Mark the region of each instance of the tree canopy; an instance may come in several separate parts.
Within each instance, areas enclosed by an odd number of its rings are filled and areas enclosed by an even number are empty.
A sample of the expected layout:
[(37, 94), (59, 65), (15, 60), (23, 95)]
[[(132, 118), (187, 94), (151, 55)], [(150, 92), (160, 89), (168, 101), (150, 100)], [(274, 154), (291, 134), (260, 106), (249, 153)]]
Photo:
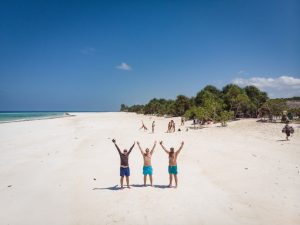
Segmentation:
[[(212, 85), (207, 85), (194, 96), (190, 97), (183, 95), (178, 95), (175, 100), (160, 98), (154, 98), (144, 105), (136, 105), (128, 106), (124, 104), (121, 105), (121, 111), (133, 112), (145, 114), (177, 116), (183, 116), (189, 119), (197, 119), (201, 121), (209, 120), (219, 121), (226, 125), (226, 121), (232, 118), (243, 117), (250, 117), (255, 118), (263, 114), (267, 114), (271, 116), (276, 116), (281, 115), (283, 111), (287, 109), (286, 100), (288, 99), (269, 99), (267, 93), (254, 86), (247, 86), (243, 88), (235, 84), (229, 84), (220, 89)], [(299, 97), (295, 97), (292, 99), (296, 99)]]

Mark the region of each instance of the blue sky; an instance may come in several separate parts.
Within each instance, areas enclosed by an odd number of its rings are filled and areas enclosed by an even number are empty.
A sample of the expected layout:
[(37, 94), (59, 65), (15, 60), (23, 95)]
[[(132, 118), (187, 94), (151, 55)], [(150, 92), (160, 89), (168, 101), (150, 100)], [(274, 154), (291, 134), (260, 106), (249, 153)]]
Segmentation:
[(179, 94), (193, 96), (208, 83), (220, 87), (231, 82), (237, 83), (242, 86), (253, 84), (268, 92), (273, 97), (284, 97), (300, 94), (300, 2), (296, 0), (248, 1), (229, 0), (225, 1), (216, 0), (198, 1), (88, 1), (9, 1), (0, 1), (0, 110), (93, 110), (118, 111), (121, 103), (131, 104), (144, 103), (154, 97), (174, 98)]

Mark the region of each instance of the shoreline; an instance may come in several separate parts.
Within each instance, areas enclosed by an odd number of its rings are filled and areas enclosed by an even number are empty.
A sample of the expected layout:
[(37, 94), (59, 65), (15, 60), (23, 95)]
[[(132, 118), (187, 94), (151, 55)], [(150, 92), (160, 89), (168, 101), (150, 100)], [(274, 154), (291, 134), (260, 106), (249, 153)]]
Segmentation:
[(44, 120), (55, 119), (59, 118), (72, 117), (77, 115), (61, 115), (61, 116), (45, 117), (38, 117), (30, 119), (24, 119), (16, 120), (4, 121), (0, 121), (0, 124), (12, 123), (19, 122), (26, 122), (40, 120)]

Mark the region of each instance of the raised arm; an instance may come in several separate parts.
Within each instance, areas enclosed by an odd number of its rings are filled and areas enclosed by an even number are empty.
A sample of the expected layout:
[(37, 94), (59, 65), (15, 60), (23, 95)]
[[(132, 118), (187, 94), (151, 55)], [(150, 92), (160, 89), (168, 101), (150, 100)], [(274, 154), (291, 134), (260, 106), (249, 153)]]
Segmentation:
[(183, 140), (180, 147), (176, 152), (177, 156), (178, 155), (182, 149), (184, 144)]
[(163, 142), (161, 140), (160, 144), (164, 151), (168, 154), (169, 154), (169, 151), (163, 146)]
[(112, 141), (114, 144), (119, 153), (120, 155), (121, 153), (121, 152), (119, 148), (116, 143), (116, 140), (114, 138)]
[(152, 155), (156, 146), (156, 143), (158, 142), (155, 141), (151, 151), (150, 154)]
[(139, 148), (142, 155), (144, 154), (144, 152), (141, 147), (139, 142), (137, 142), (137, 144)]
[(134, 143), (129, 150), (128, 154), (130, 154), (135, 145), (135, 141)]

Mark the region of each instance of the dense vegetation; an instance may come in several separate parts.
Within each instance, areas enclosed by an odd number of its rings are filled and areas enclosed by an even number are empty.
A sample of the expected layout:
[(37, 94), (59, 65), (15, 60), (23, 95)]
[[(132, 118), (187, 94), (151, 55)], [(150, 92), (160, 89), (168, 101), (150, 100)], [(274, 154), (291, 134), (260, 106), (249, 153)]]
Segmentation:
[[(242, 88), (234, 84), (228, 84), (220, 90), (214, 86), (208, 85), (196, 94), (196, 96), (190, 98), (183, 95), (178, 95), (175, 100), (168, 100), (161, 98), (160, 99), (154, 98), (144, 105), (133, 105), (129, 107), (123, 104), (121, 106), (121, 111), (133, 112), (147, 114), (178, 116), (183, 116), (189, 119), (197, 119), (203, 122), (210, 120), (215, 121), (219, 121), (225, 124), (229, 120), (233, 118), (246, 117), (250, 117), (255, 118), (259, 116), (265, 116), (272, 119), (273, 117), (282, 115), (282, 112), (287, 109), (286, 99), (269, 99), (267, 93), (260, 90), (254, 86), (249, 86)], [(296, 108), (294, 111), (299, 112)]]

